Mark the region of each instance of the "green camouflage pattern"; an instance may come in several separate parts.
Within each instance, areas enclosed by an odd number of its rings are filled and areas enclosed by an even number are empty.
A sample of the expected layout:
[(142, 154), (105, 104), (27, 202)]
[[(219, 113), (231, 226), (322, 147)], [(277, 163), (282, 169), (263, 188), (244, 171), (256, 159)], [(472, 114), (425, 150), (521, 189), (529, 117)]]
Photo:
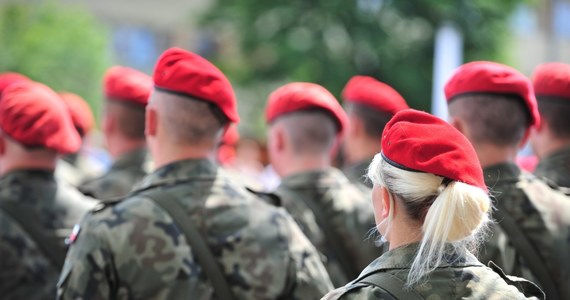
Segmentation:
[(535, 175), (539, 177), (545, 178), (550, 181), (561, 187), (570, 188), (570, 146), (554, 153), (548, 156), (541, 159), (534, 172)]
[[(561, 193), (554, 190), (531, 174), (522, 172), (515, 164), (505, 163), (489, 167), (484, 169), (485, 180), (495, 200), (495, 207), (507, 214), (514, 220), (539, 255), (537, 259), (545, 264), (552, 277), (556, 280), (555, 285), (563, 299), (570, 299), (570, 236), (569, 232), (570, 220), (570, 199)], [(496, 220), (498, 224), (493, 225), (489, 236), (479, 254), (479, 258), (484, 264), (492, 260), (508, 274), (526, 278), (540, 285), (543, 278), (539, 278), (531, 272), (522, 256), (510, 240), (518, 237), (509, 236), (500, 225), (502, 220)], [(552, 298), (548, 294), (546, 298)]]
[(365, 187), (365, 188), (372, 189), (373, 185), (371, 181), (367, 177), (367, 172), (368, 168), (372, 161), (373, 157), (369, 158), (343, 168), (344, 173), (351, 182), (356, 183)]
[(269, 205), (232, 181), (223, 170), (208, 160), (186, 160), (169, 164), (148, 175), (125, 200), (106, 203), (89, 213), (82, 221), (80, 234), (70, 249), (58, 285), (58, 299), (215, 299), (214, 291), (181, 232), (170, 216), (152, 201), (141, 193), (155, 189), (167, 190), (178, 199), (180, 204), (201, 233), (224, 273), (237, 299), (318, 299), (333, 287), (316, 250), (302, 233), (289, 215), (283, 209)]
[[(342, 286), (355, 277), (367, 265), (382, 253), (381, 248), (377, 247), (374, 242), (375, 237), (371, 237), (372, 232), (376, 233), (372, 204), (370, 198), (363, 195), (357, 187), (349, 182), (342, 172), (334, 168), (295, 174), (284, 178), (275, 193), (280, 197), (283, 205), (295, 219), (309, 239), (323, 255), (323, 261), (335, 286)], [(345, 258), (353, 263), (353, 270), (347, 271), (343, 269), (338, 257), (341, 253), (336, 253), (318, 219), (307, 203), (310, 198), (317, 206), (326, 221), (326, 229), (336, 233), (339, 243), (350, 257)]]
[(105, 200), (126, 196), (140, 180), (150, 173), (152, 168), (152, 162), (150, 156), (145, 148), (141, 148), (124, 154), (116, 159), (109, 170), (101, 176), (84, 182), (78, 189), (83, 193), (92, 196), (98, 199)]
[(69, 185), (56, 181), (52, 171), (42, 170), (20, 170), (9, 172), (0, 178), (0, 202), (11, 202), (16, 206), (18, 211), (33, 211), (38, 218), (31, 220), (13, 220), (12, 215), (0, 210), (0, 298), (8, 300), (13, 299), (54, 299), (56, 295), (56, 284), (60, 271), (38, 247), (39, 241), (33, 240), (27, 232), (19, 225), (25, 222), (39, 222), (47, 234), (56, 236), (60, 241), (61, 251), (65, 251), (64, 241), (83, 214), (93, 208), (96, 203), (93, 199), (88, 199)]
[[(440, 266), (433, 271), (425, 281), (412, 287), (410, 291), (414, 293), (423, 299), (436, 300), (459, 299), (538, 299), (534, 297), (527, 297), (514, 286), (506, 282), (503, 276), (482, 264), (469, 251), (455, 252), (452, 247), (447, 247), (447, 251)], [(369, 265), (358, 278), (363, 278), (378, 272), (385, 272), (405, 282), (410, 271), (411, 265), (420, 245), (415, 243), (388, 251)], [(394, 287), (387, 287), (383, 288), (359, 282), (356, 280), (343, 287), (335, 290), (324, 296), (322, 300), (347, 299), (396, 299), (386, 289), (394, 289)], [(537, 291), (536, 287), (526, 280), (509, 276), (507, 279), (530, 287)]]

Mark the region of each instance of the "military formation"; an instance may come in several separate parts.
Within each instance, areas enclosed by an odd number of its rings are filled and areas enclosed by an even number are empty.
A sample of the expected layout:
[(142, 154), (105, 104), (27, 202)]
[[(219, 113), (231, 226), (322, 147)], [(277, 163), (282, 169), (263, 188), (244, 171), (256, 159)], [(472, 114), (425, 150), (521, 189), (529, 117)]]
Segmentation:
[[(509, 66), (480, 60), (459, 66), (444, 87), (450, 116), (448, 121), (410, 108), (401, 94), (390, 86), (369, 76), (353, 76), (343, 89), (341, 103), (325, 88), (315, 83), (291, 82), (268, 94), (265, 110), (269, 163), (281, 181), (274, 190), (265, 190), (253, 179), (231, 167), (239, 144), (237, 99), (230, 81), (215, 65), (197, 54), (180, 48), (169, 48), (158, 58), (152, 76), (127, 67), (115, 66), (107, 70), (102, 82), (103, 110), (99, 128), (112, 161), (108, 170), (98, 170), (84, 153), (96, 123), (88, 103), (76, 94), (55, 91), (18, 73), (0, 73), (0, 299), (467, 299), (570, 299), (570, 64), (554, 63), (539, 65), (530, 79)], [(516, 165), (518, 151), (529, 142), (539, 161), (533, 174)]]

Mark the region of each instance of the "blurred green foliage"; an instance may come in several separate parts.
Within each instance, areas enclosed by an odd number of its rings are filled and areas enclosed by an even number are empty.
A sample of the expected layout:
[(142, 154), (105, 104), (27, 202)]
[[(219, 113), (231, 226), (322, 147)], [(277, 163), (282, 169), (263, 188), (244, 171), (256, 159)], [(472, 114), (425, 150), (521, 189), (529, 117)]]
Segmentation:
[(21, 73), (36, 81), (42, 82), (57, 91), (63, 90), (75, 93), (87, 100), (97, 114), (101, 97), (101, 91), (100, 84), (103, 73), (109, 64), (106, 32), (100, 27), (88, 13), (78, 8), (58, 5), (52, 3), (36, 4), (9, 4), (0, 6), (0, 72), (12, 71)]
[[(430, 110), (434, 35), (438, 27), (445, 22), (451, 22), (462, 31), (464, 38), (465, 60), (505, 60), (504, 48), (508, 35), (508, 17), (521, 0), (416, 0), (412, 1), (380, 0), (300, 0), (278, 1), (254, 0), (217, 0), (202, 21), (203, 27), (215, 33), (219, 47), (217, 55), (213, 58), (231, 79), (243, 86), (254, 86), (266, 82), (309, 81), (322, 84), (337, 96), (350, 77), (357, 74), (370, 75), (395, 87), (414, 108)], [(242, 105), (251, 100), (259, 105), (266, 99), (240, 99)]]

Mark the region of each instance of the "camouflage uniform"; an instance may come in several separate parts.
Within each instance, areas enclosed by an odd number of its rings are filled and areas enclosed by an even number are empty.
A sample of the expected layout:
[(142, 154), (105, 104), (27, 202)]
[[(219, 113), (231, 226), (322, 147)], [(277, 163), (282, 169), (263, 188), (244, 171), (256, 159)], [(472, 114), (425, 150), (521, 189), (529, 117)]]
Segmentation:
[(84, 174), (77, 168), (73, 164), (68, 161), (63, 159), (58, 159), (55, 174), (56, 178), (76, 187), (79, 186), (84, 179)]
[[(568, 232), (570, 224), (570, 201), (562, 194), (551, 189), (531, 174), (524, 173), (514, 164), (505, 163), (485, 168), (484, 172), (486, 184), (491, 188), (491, 192), (495, 199), (495, 207), (511, 217), (529, 241), (533, 245), (540, 261), (546, 264), (546, 268), (556, 282), (554, 284), (563, 299), (570, 299), (570, 256), (570, 236)], [(497, 220), (498, 224), (492, 226), (490, 235), (480, 253), (479, 258), (484, 264), (492, 260), (508, 274), (523, 277), (542, 285), (545, 278), (538, 278), (537, 274), (533, 274), (524, 259), (511, 241), (514, 237), (506, 233), (505, 229), (501, 227), (501, 220)], [(553, 297), (547, 294), (548, 299)]]
[(109, 171), (100, 177), (86, 181), (78, 189), (86, 195), (91, 195), (96, 198), (106, 200), (126, 196), (141, 179), (150, 172), (152, 163), (150, 157), (147, 152), (146, 148), (141, 148), (124, 154), (114, 161)]
[[(70, 186), (56, 182), (52, 171), (42, 170), (20, 170), (7, 173), (0, 180), (0, 200), (2, 206), (11, 205), (19, 213), (10, 213), (0, 208), (0, 294), (2, 299), (53, 299), (56, 294), (56, 284), (61, 266), (56, 266), (50, 259), (49, 255), (41, 250), (41, 241), (33, 239), (29, 233), (24, 228), (24, 222), (38, 222), (42, 229), (42, 237), (55, 239), (61, 249), (51, 249), (63, 258), (65, 250), (64, 238), (69, 235), (74, 224), (80, 220), (81, 216), (95, 205), (95, 201), (86, 198)], [(27, 218), (15, 220), (13, 216)]]
[(333, 287), (318, 257), (318, 253), (284, 210), (270, 206), (231, 181), (219, 167), (207, 160), (184, 160), (167, 165), (146, 176), (129, 197), (119, 202), (107, 203), (87, 215), (81, 223), (80, 234), (70, 249), (58, 285), (58, 299), (214, 299), (213, 290), (180, 230), (169, 215), (143, 193), (148, 191), (160, 189), (174, 195), (205, 238), (206, 242), (223, 270), (235, 296), (240, 299), (317, 299)]
[[(324, 256), (324, 262), (335, 286), (340, 286), (357, 276), (362, 269), (381, 254), (381, 249), (375, 246), (373, 240), (370, 235), (375, 225), (373, 210), (370, 200), (365, 198), (355, 186), (338, 170), (334, 168), (329, 168), (325, 170), (305, 172), (292, 175), (283, 179), (276, 192), (281, 199), (283, 205), (293, 216), (309, 239)], [(343, 260), (350, 262), (350, 270), (343, 266)], [(342, 254), (334, 248), (341, 247)], [(333, 233), (333, 237), (327, 236), (327, 232)], [(323, 222), (319, 221), (319, 216), (323, 218)], [(325, 223), (328, 228), (322, 228)], [(317, 216), (314, 209), (319, 211)], [(315, 207), (311, 208), (311, 202)]]
[[(442, 264), (431, 273), (424, 284), (415, 285), (410, 291), (423, 299), (437, 300), (450, 299), (523, 299), (527, 298), (514, 286), (506, 282), (513, 280), (517, 285), (522, 286), (534, 294), (541, 296), (540, 290), (531, 283), (523, 279), (504, 275), (494, 271), (480, 263), (472, 254), (467, 251), (460, 253), (452, 251), (448, 246), (448, 253), (443, 258)], [(365, 278), (375, 273), (383, 273), (399, 278), (398, 282), (405, 282), (415, 255), (420, 245), (416, 243), (394, 249), (387, 252), (370, 264), (360, 275), (359, 279)], [(386, 291), (397, 287), (388, 287), (386, 283), (382, 284), (383, 288), (361, 282), (357, 279), (343, 287), (333, 291), (323, 297), (324, 300), (343, 299), (395, 299), (395, 296)]]
[(540, 160), (538, 165), (535, 170), (534, 174), (539, 177), (543, 177), (553, 182), (557, 185), (561, 187), (570, 188), (570, 147), (568, 147), (552, 154)]
[(359, 183), (365, 186), (370, 189), (373, 187), (372, 182), (368, 180), (366, 175), (369, 166), (373, 158), (368, 158), (370, 159), (363, 160), (357, 163), (348, 166), (343, 169), (344, 173), (351, 182), (355, 183)]

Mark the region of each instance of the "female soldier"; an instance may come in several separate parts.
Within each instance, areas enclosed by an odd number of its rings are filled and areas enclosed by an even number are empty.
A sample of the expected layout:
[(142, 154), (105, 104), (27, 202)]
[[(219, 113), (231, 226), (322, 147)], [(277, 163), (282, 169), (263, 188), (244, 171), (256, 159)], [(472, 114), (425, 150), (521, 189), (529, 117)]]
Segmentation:
[(342, 288), (330, 292), (322, 299), (425, 299), (482, 299), (518, 299), (528, 296), (545, 297), (535, 284), (520, 278), (506, 276), (497, 266), (485, 267), (467, 250), (477, 246), (489, 221), (489, 213), (492, 207), (477, 156), (469, 141), (458, 131), (445, 122), (432, 115), (414, 110), (405, 110), (395, 115), (385, 128), (382, 137), (382, 152), (376, 155), (369, 168), (368, 176), (374, 184), (372, 199), (378, 230), (389, 243), (389, 251), (370, 264), (357, 279)]

